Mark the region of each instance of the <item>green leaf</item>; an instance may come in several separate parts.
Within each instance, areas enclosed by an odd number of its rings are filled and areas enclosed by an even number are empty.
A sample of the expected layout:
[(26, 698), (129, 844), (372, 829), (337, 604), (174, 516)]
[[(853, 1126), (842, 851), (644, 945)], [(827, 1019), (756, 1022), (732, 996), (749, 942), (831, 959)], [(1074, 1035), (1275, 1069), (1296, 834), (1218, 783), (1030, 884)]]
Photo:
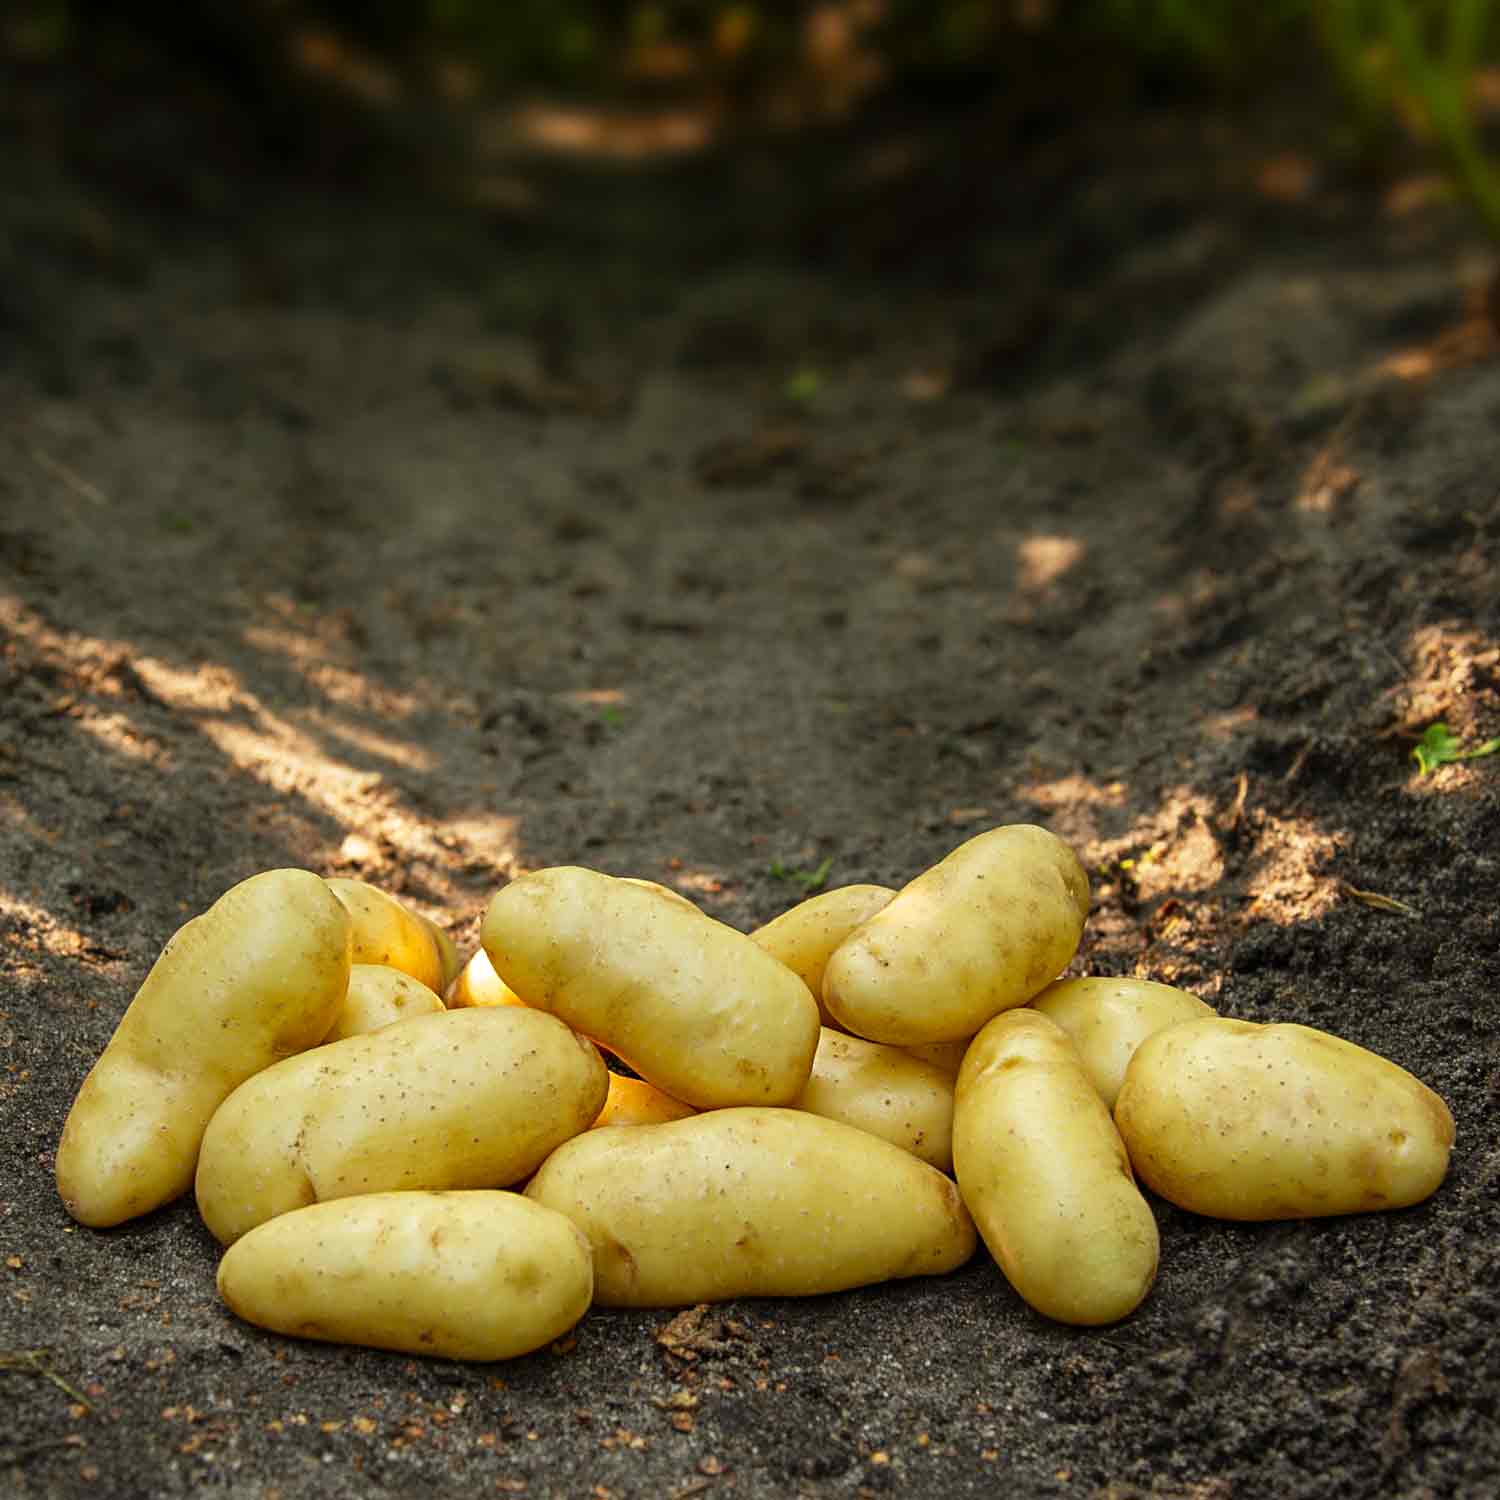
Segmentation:
[(788, 401), (799, 404), (805, 404), (813, 400), (820, 392), (822, 385), (822, 377), (816, 368), (805, 366), (799, 368), (790, 375), (783, 388), (783, 394)]
[(1425, 730), (1420, 741), (1412, 750), (1412, 756), (1418, 763), (1420, 775), (1425, 775), (1443, 764), (1485, 757), (1500, 751), (1500, 738), (1494, 738), (1472, 748), (1465, 748), (1443, 722), (1436, 722)]
[(833, 860), (829, 857), (824, 859), (816, 869), (809, 871), (791, 868), (784, 865), (778, 860), (774, 860), (770, 867), (770, 874), (775, 878), (784, 880), (801, 886), (806, 894), (810, 895), (821, 889), (825, 885)]

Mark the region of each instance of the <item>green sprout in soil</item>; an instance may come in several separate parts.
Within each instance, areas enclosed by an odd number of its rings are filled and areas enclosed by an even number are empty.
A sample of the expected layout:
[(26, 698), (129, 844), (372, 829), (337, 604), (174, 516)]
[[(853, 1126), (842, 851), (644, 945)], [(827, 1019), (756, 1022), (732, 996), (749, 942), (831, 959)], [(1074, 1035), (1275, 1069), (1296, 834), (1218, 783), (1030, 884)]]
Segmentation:
[(1425, 775), (1444, 764), (1489, 756), (1500, 750), (1500, 738), (1493, 738), (1471, 748), (1465, 748), (1442, 721), (1430, 725), (1411, 752), (1419, 767), (1419, 775)]
[(773, 861), (770, 867), (770, 873), (773, 877), (800, 886), (806, 895), (811, 895), (823, 888), (831, 869), (832, 859), (828, 856), (813, 870), (796, 869), (784, 865), (778, 860)]
[(785, 400), (798, 405), (806, 405), (816, 398), (822, 387), (822, 378), (818, 370), (809, 366), (801, 366), (786, 379), (783, 389)]

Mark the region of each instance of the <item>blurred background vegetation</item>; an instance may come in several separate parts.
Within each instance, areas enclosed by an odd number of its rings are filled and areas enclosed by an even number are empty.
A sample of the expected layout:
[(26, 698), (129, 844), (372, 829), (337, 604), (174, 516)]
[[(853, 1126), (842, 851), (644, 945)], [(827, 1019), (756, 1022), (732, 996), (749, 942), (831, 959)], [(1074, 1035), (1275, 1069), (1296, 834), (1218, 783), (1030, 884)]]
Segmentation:
[(981, 99), (1050, 94), (1066, 109), (1084, 114), (1102, 99), (1216, 96), (1252, 108), (1264, 89), (1295, 79), (1299, 88), (1336, 100), (1334, 151), (1370, 163), (1413, 143), (1439, 161), (1489, 233), (1500, 238), (1500, 162), (1484, 131), (1500, 114), (1500, 8), (1486, 0), (839, 0), (787, 5), (757, 0), (203, 0), (13, 0), (0, 27), (0, 55), (13, 73), (85, 65), (108, 76), (166, 63), (185, 88), (213, 90), (257, 150), (304, 161), (337, 137), (339, 161), (368, 160), (418, 140), (437, 154), (458, 147), (454, 121), (540, 97), (587, 102), (594, 115), (529, 117), (536, 142), (620, 157), (699, 150), (752, 136), (809, 135), (890, 108), (952, 109)]

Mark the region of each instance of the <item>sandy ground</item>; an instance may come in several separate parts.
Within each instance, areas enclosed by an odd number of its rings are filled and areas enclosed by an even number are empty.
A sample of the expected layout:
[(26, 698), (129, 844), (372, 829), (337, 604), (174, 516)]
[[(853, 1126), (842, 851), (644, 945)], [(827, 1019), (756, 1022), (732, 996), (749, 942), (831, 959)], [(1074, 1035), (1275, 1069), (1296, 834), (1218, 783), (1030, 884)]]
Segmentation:
[[(568, 179), (542, 214), (461, 215), (424, 204), (218, 176), (184, 189), (161, 143), (134, 146), (134, 177), (20, 152), (0, 213), (0, 1131), (0, 1488), (18, 1495), (713, 1496), (1481, 1497), (1500, 1486), (1500, 1156), (1494, 1142), (1500, 757), (1418, 773), (1411, 746), (1438, 719), (1471, 746), (1500, 733), (1500, 372), (1493, 333), (1471, 314), (1490, 259), (1451, 207), (1348, 182), (1313, 153), (1139, 121), (1106, 151), (1034, 153), (975, 196), (958, 176), (915, 198), (849, 190), (805, 165), (795, 212), (733, 250), (773, 198), (758, 163), (669, 178)], [(592, 1312), (570, 1340), (498, 1368), (291, 1342), (238, 1323), (214, 1296), (215, 1247), (188, 1200), (105, 1234), (73, 1226), (54, 1193), (51, 1156), (71, 1097), (169, 933), (241, 877), (286, 864), (378, 882), (472, 947), (487, 898), (518, 871), (569, 862), (661, 880), (746, 930), (798, 899), (797, 871), (898, 885), (987, 825), (1040, 821), (1075, 844), (1095, 890), (1079, 972), (1146, 975), (1190, 988), (1230, 1016), (1322, 1026), (1401, 1062), (1449, 1101), (1459, 1128), (1449, 1179), (1426, 1205), (1395, 1214), (1241, 1227), (1154, 1203), (1164, 1255), (1148, 1302), (1118, 1327), (1069, 1330), (1030, 1312), (983, 1251), (960, 1273), (816, 1300), (728, 1303), (663, 1333), (672, 1312)]]

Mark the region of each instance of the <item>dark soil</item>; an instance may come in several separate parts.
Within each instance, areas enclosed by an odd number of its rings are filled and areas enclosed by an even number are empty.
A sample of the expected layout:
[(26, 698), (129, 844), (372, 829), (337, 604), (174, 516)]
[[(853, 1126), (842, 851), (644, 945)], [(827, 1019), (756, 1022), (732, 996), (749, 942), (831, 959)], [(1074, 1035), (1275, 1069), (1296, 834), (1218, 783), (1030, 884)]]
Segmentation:
[[(1438, 719), (1469, 745), (1500, 734), (1500, 362), (1480, 305), (1492, 259), (1455, 206), (1349, 176), (1307, 135), (1148, 112), (1047, 134), (1010, 153), (972, 119), (914, 175), (880, 178), (887, 138), (742, 152), (665, 171), (554, 169), (481, 212), (415, 193), (267, 176), (191, 140), (194, 115), (122, 107), (80, 124), (73, 97), (40, 89), (5, 120), (20, 142), (0, 194), (0, 1182), (0, 1483), (9, 1494), (707, 1496), (1482, 1497), (1500, 1489), (1500, 1151), (1496, 1145), (1500, 756), (1418, 773), (1411, 746)], [(1197, 1219), (1157, 1201), (1164, 1258), (1149, 1300), (1124, 1324), (1093, 1332), (1048, 1324), (1015, 1297), (986, 1253), (954, 1276), (819, 1299), (726, 1304), (662, 1337), (672, 1312), (593, 1312), (563, 1345), (496, 1368), (285, 1341), (236, 1322), (214, 1295), (215, 1248), (188, 1200), (106, 1234), (73, 1226), (53, 1190), (51, 1156), (71, 1097), (169, 933), (243, 876), (285, 864), (376, 881), (441, 923), (468, 952), (489, 894), (519, 870), (571, 862), (665, 881), (747, 930), (802, 894), (786, 871), (899, 885), (988, 824), (1037, 820), (1074, 842), (1095, 880), (1080, 972), (1144, 975), (1188, 987), (1231, 1016), (1321, 1026), (1397, 1060), (1447, 1098), (1459, 1128), (1449, 1179), (1429, 1202), (1401, 1213), (1247, 1227)]]

